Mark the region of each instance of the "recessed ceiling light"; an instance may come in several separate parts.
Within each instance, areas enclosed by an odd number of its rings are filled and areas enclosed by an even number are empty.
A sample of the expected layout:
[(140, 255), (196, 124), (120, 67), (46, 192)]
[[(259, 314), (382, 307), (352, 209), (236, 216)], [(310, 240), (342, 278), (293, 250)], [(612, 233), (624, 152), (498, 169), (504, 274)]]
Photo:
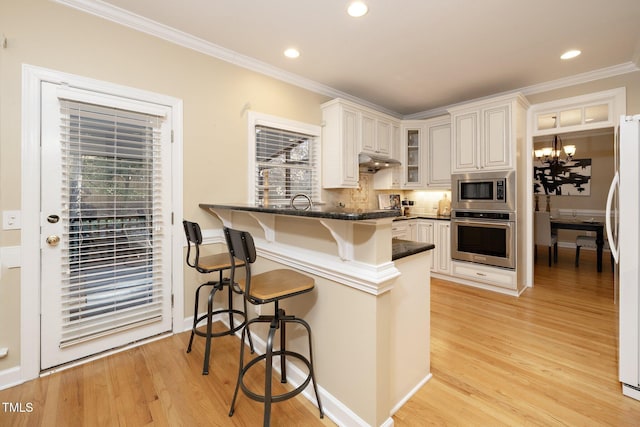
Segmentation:
[(300, 56), (300, 52), (297, 49), (293, 48), (289, 48), (284, 51), (284, 55), (289, 58), (297, 58)]
[(351, 3), (350, 3), (347, 10), (349, 15), (353, 17), (360, 17), (365, 15), (368, 11), (368, 7), (364, 2), (360, 1), (355, 1)]
[(574, 58), (580, 55), (582, 51), (578, 50), (570, 50), (561, 55), (561, 59), (565, 60), (568, 59)]

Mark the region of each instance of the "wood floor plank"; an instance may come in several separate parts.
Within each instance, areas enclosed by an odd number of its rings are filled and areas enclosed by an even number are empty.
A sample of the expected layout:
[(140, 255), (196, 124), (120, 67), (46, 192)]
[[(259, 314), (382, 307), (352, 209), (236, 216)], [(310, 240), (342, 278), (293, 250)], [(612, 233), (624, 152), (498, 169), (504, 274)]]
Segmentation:
[(605, 265), (602, 273), (595, 272), (595, 253), (582, 252), (580, 268), (574, 268), (574, 251), (560, 248), (559, 263), (549, 268), (544, 257), (535, 266), (535, 286), (516, 298), (467, 287), (432, 278), (431, 317), (432, 379), (394, 416), (395, 426), (434, 425), (463, 425), (518, 426), (525, 425), (640, 426), (640, 402), (623, 396), (617, 377), (618, 326), (617, 307), (613, 302), (613, 276), (609, 265)]
[[(544, 257), (536, 264), (535, 287), (526, 291), (518, 298), (433, 279), (431, 302), (431, 358), (433, 378), (392, 417), (396, 426), (450, 425), (475, 426), (640, 426), (640, 402), (623, 396), (617, 379), (618, 319), (617, 305), (613, 303), (613, 284), (610, 264), (605, 262), (602, 274), (595, 271), (595, 252), (582, 251), (580, 268), (574, 268), (573, 251), (560, 248), (559, 263), (549, 268)], [(201, 376), (204, 339), (195, 339), (192, 353), (185, 353), (189, 333), (183, 333), (38, 379), (0, 392), (1, 402), (32, 402), (34, 409), (30, 414), (0, 413), (0, 425), (5, 426), (187, 426), (254, 426), (262, 423), (262, 405), (240, 395), (234, 417), (228, 418), (230, 400), (235, 386), (239, 340), (233, 336), (213, 339), (210, 375)], [(273, 405), (273, 426), (299, 426), (334, 425), (329, 419), (320, 420), (317, 409), (301, 396), (295, 399)], [(246, 378), (253, 388), (260, 389), (263, 372), (255, 372), (254, 379)]]

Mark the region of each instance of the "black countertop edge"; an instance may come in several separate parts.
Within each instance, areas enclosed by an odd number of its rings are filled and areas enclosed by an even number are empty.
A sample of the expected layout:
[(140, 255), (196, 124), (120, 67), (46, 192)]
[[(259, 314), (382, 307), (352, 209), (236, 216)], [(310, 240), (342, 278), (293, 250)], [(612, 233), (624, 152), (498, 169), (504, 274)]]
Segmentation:
[(399, 239), (392, 239), (392, 261), (393, 261), (412, 255), (434, 249), (435, 248), (434, 244), (411, 241)]
[(387, 218), (393, 218), (400, 215), (400, 210), (357, 210), (342, 208), (332, 208), (324, 206), (315, 206), (308, 210), (298, 209), (294, 209), (287, 206), (260, 206), (248, 204), (212, 204), (202, 203), (198, 205), (203, 209), (226, 209), (284, 215), (305, 217), (347, 220), (365, 220)]
[(394, 221), (408, 220), (415, 219), (424, 219), (437, 220), (448, 221), (452, 220), (450, 216), (445, 216), (429, 214), (417, 214), (415, 215), (406, 216), (402, 216), (395, 218), (394, 217)]

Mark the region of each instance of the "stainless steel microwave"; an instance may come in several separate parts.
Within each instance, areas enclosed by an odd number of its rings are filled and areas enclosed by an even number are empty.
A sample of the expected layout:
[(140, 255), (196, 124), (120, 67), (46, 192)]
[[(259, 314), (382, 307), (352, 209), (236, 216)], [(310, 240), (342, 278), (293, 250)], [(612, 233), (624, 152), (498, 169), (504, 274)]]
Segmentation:
[(481, 172), (462, 174), (452, 174), (452, 210), (506, 211), (511, 212), (515, 211), (515, 171), (493, 171), (491, 172)]

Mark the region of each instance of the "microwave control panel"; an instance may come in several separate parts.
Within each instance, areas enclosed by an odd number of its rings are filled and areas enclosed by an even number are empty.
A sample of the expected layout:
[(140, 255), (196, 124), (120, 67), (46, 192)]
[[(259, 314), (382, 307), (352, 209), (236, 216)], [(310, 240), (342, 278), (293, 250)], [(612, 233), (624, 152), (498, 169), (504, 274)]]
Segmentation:
[(496, 181), (496, 200), (503, 201), (505, 201), (505, 180), (500, 179)]

